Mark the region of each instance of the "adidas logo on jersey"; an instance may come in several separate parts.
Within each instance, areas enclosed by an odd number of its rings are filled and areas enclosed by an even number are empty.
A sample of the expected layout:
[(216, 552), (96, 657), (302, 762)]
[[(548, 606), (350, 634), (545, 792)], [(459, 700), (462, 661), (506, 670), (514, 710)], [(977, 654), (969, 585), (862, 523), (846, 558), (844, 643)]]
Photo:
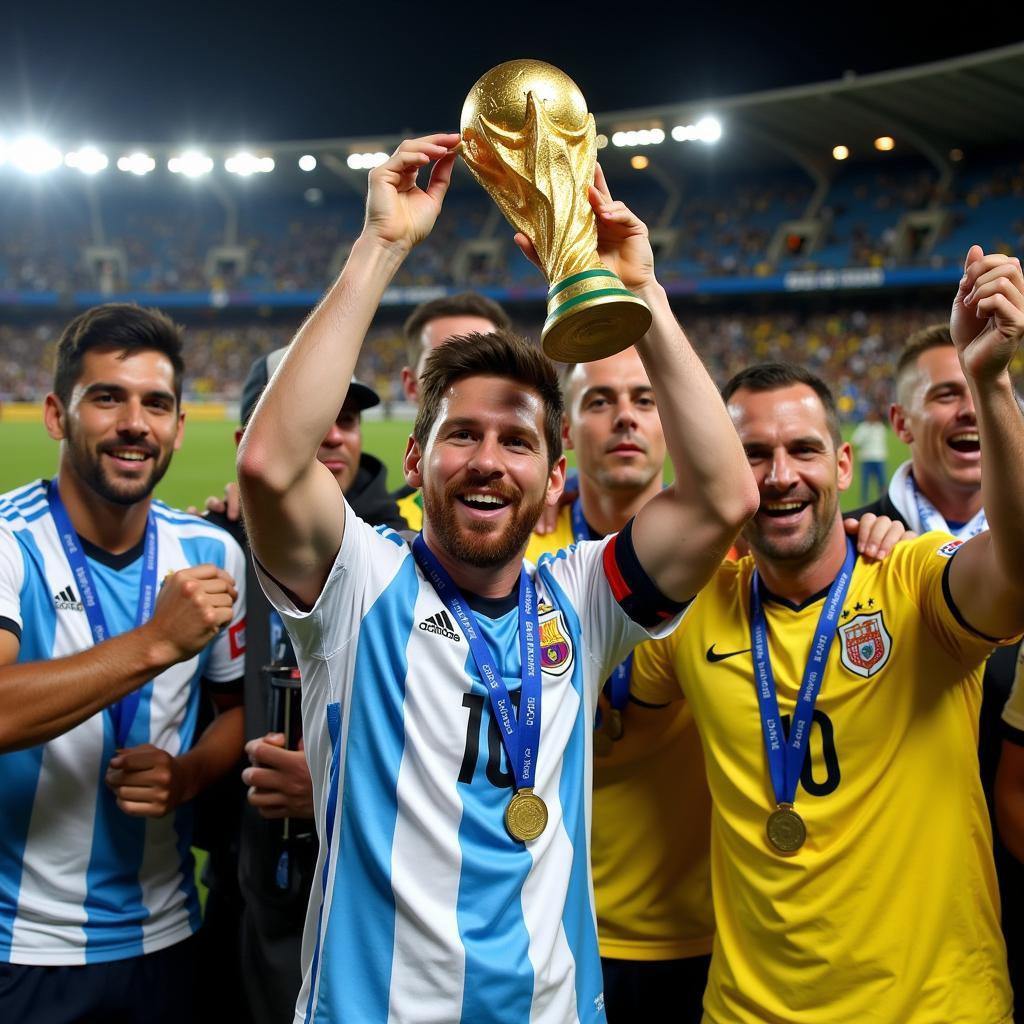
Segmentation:
[(457, 642), (462, 639), (456, 631), (447, 611), (443, 610), (435, 615), (429, 616), (419, 623), (419, 628), (424, 631), (440, 635)]
[(57, 611), (67, 611), (80, 612), (84, 610), (84, 605), (77, 598), (72, 587), (70, 585), (62, 591), (54, 596), (55, 607)]

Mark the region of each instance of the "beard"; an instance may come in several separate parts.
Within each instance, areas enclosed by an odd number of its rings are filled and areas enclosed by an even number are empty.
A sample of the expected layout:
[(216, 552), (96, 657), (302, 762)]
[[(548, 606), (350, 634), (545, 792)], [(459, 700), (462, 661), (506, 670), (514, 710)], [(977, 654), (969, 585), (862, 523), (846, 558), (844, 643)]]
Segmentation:
[(785, 535), (764, 532), (755, 516), (742, 531), (742, 535), (754, 552), (774, 561), (791, 563), (796, 562), (809, 562), (815, 560), (826, 547), (830, 538), (839, 505), (839, 494), (835, 494), (823, 503), (815, 501), (809, 505), (811, 521), (801, 534)]
[[(433, 533), (446, 552), (459, 561), (478, 568), (496, 568), (520, 557), (544, 507), (544, 496), (531, 503), (523, 503), (521, 494), (490, 484), (486, 485), (491, 492), (497, 491), (509, 501), (511, 516), (503, 528), (485, 520), (461, 524), (457, 518), (456, 505), (458, 492), (473, 483), (461, 482), (448, 484), (442, 495), (424, 485), (423, 492), (425, 519), (429, 522)], [(486, 486), (482, 481), (478, 486)]]
[(140, 448), (146, 451), (150, 458), (144, 465), (148, 466), (149, 473), (138, 479), (118, 479), (110, 475), (103, 465), (103, 452), (127, 446), (128, 442), (108, 443), (91, 450), (76, 437), (70, 426), (66, 431), (66, 448), (71, 468), (79, 479), (103, 499), (113, 504), (129, 506), (148, 498), (165, 474), (170, 464), (173, 449), (169, 448), (162, 456), (159, 447), (148, 442), (135, 441), (130, 443), (131, 447)]

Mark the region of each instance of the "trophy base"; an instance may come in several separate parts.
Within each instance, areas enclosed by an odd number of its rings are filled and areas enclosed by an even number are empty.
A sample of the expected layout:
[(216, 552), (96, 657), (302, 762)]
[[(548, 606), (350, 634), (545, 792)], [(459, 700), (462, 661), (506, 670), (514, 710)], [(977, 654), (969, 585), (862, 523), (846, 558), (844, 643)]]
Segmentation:
[(553, 286), (549, 292), (547, 301), (548, 315), (541, 333), (542, 348), (549, 357), (560, 362), (587, 362), (607, 357), (634, 345), (650, 328), (652, 316), (646, 304), (627, 289), (613, 272), (603, 267), (574, 274)]

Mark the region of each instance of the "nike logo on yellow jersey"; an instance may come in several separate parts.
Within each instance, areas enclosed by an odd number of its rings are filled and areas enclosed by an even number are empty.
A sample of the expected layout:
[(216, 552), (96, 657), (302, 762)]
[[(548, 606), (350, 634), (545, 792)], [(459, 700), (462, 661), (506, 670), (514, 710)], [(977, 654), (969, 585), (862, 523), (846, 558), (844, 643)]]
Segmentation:
[(711, 644), (706, 653), (706, 658), (709, 663), (713, 663), (725, 660), (729, 658), (741, 654), (748, 653), (752, 650), (750, 648), (729, 652), (722, 652), (720, 653), (715, 651), (715, 644)]

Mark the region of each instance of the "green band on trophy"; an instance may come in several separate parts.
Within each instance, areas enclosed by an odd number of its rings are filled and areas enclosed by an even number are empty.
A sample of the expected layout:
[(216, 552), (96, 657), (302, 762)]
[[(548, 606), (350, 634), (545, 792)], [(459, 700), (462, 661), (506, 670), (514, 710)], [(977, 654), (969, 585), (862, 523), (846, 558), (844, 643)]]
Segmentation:
[(558, 294), (570, 287), (580, 282), (598, 277), (609, 278), (617, 281), (617, 275), (610, 271), (604, 268), (592, 270), (584, 271), (574, 275), (554, 285), (547, 294), (547, 298), (548, 302)]

